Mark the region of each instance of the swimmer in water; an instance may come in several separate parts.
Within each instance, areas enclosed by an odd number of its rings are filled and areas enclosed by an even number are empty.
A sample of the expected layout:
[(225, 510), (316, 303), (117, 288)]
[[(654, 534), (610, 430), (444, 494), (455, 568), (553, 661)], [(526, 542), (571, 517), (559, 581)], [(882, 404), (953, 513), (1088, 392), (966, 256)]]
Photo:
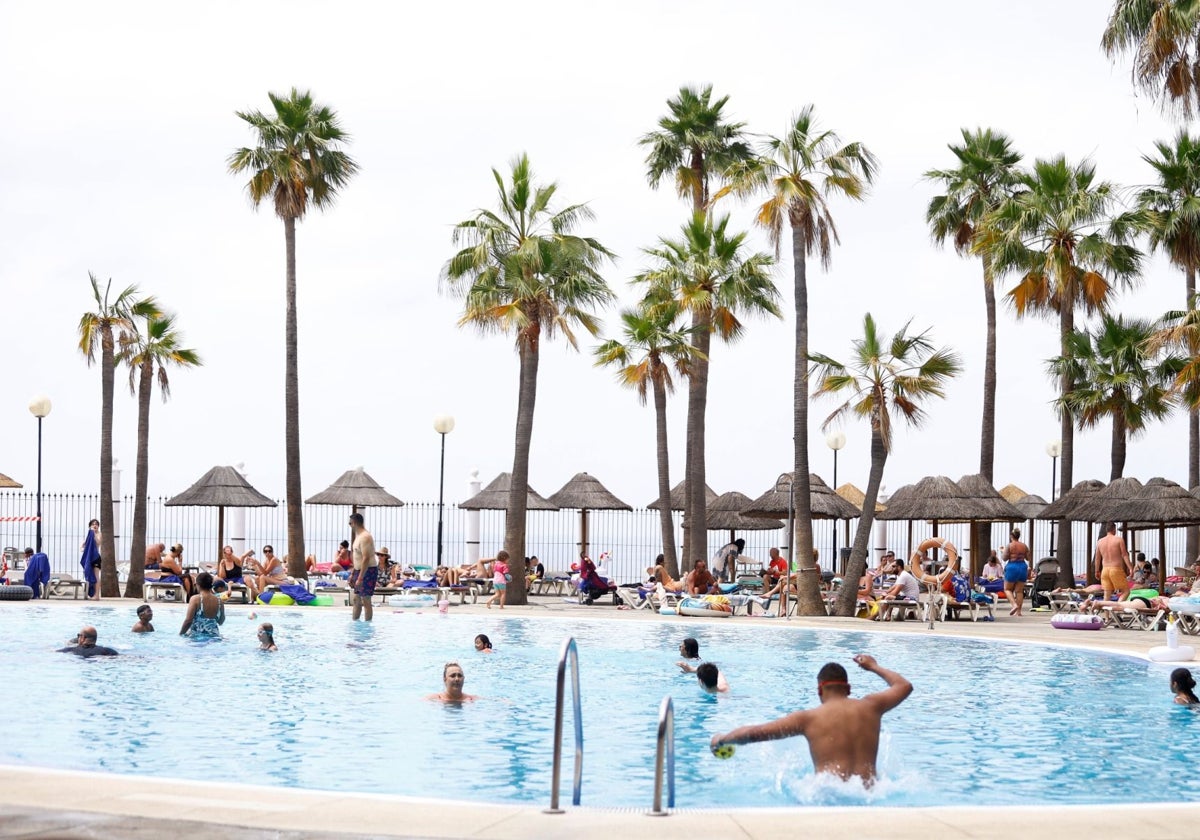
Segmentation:
[(446, 703), (459, 703), (477, 700), (477, 696), (465, 694), (462, 689), (465, 682), (465, 674), (460, 664), (456, 662), (449, 662), (444, 667), (443, 677), (445, 690), (437, 694), (430, 695), (425, 699)]
[(1188, 668), (1177, 668), (1172, 672), (1170, 680), (1170, 687), (1174, 695), (1174, 703), (1181, 705), (1195, 706), (1200, 704), (1200, 700), (1194, 692), (1196, 681)]
[(866, 787), (872, 785), (876, 776), (876, 763), (882, 716), (905, 700), (912, 693), (913, 685), (899, 674), (879, 666), (872, 656), (860, 653), (853, 658), (860, 668), (875, 673), (885, 680), (887, 688), (859, 699), (851, 698), (847, 671), (838, 663), (827, 663), (818, 674), (818, 693), (821, 703), (818, 707), (794, 712), (769, 723), (742, 727), (711, 739), (712, 749), (728, 744), (736, 745), (803, 735), (807, 740), (816, 773), (828, 772), (844, 780), (859, 776)]

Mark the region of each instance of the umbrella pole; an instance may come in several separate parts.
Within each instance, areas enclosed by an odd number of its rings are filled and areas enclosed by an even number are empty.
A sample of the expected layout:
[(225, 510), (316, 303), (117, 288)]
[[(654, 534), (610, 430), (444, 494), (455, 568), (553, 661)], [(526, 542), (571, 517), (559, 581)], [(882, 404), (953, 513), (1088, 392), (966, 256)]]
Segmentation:
[(1089, 585), (1094, 584), (1098, 582), (1095, 576), (1093, 560), (1093, 523), (1089, 521), (1087, 524), (1087, 569), (1085, 578)]
[(223, 554), (223, 550), (225, 527), (225, 506), (218, 506), (218, 564)]
[(588, 532), (588, 509), (581, 509), (580, 513), (581, 517), (581, 522), (580, 526), (581, 532), (581, 542), (580, 551), (586, 554), (588, 550), (589, 535)]
[(1165, 523), (1160, 521), (1159, 526), (1159, 571), (1157, 577), (1157, 583), (1156, 587), (1160, 595), (1163, 594), (1165, 577), (1166, 577), (1165, 571), (1167, 567), (1166, 554)]

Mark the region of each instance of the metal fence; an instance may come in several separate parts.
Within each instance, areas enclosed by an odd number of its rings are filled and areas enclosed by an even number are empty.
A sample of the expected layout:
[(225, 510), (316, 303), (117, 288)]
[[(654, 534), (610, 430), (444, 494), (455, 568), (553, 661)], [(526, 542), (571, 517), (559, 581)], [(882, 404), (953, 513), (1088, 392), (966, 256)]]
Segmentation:
[[(589, 554), (594, 560), (607, 550), (614, 577), (620, 582), (639, 581), (662, 548), (658, 512), (638, 508), (633, 511), (594, 511), (589, 513)], [(389, 547), (392, 557), (407, 564), (436, 564), (438, 505), (433, 502), (410, 502), (399, 508), (371, 508), (365, 512), (367, 527), (375, 537), (377, 547)], [(43, 546), (55, 571), (77, 573), (82, 540), (89, 520), (98, 517), (99, 497), (93, 494), (43, 493)], [(216, 508), (165, 507), (166, 496), (147, 499), (147, 541), (185, 545), (185, 562), (214, 562), (219, 555)], [(565, 510), (528, 513), (527, 551), (538, 556), (549, 571), (566, 570), (579, 555), (580, 512)], [(281, 500), (278, 507), (244, 509), (244, 533), (238, 533), (237, 513), (226, 510), (225, 542), (242, 551), (271, 544), (281, 556), (286, 553), (286, 509)], [(349, 538), (347, 507), (308, 505), (304, 507), (306, 550), (322, 561), (332, 560), (339, 542)], [(36, 512), (36, 494), (24, 491), (0, 491), (0, 546), (19, 548), (35, 544), (36, 522), (10, 520), (15, 517), (32, 517)], [(444, 508), (443, 564), (464, 563), (469, 512), (448, 503)], [(909, 551), (910, 525), (906, 522), (877, 523), (870, 543), (872, 560), (888, 546), (902, 555)], [(113, 505), (118, 563), (128, 562), (134, 498), (126, 495)], [(503, 546), (504, 511), (482, 511), (479, 530), (482, 556), (491, 556)], [(738, 533), (747, 543), (744, 554), (764, 560), (770, 547), (785, 545), (784, 528)], [(814, 522), (814, 542), (824, 568), (829, 568), (834, 551), (834, 522)], [(1036, 522), (1033, 534), (1024, 534), (1036, 559), (1049, 555), (1051, 522)], [(1184, 528), (1167, 531), (1167, 570), (1185, 563)], [(1086, 523), (1074, 524), (1074, 570), (1079, 574), (1086, 569), (1088, 547)], [(939, 532), (964, 548), (970, 543), (967, 524), (941, 525)], [(836, 543), (843, 551), (853, 538), (857, 522), (838, 522)], [(1136, 538), (1148, 556), (1158, 556), (1157, 532), (1144, 532)], [(930, 523), (917, 521), (910, 526), (913, 546), (932, 534)], [(711, 531), (707, 555), (711, 556), (731, 537), (728, 531)], [(992, 528), (992, 547), (1007, 544), (1007, 524)], [(677, 544), (682, 544), (681, 514), (673, 514)]]

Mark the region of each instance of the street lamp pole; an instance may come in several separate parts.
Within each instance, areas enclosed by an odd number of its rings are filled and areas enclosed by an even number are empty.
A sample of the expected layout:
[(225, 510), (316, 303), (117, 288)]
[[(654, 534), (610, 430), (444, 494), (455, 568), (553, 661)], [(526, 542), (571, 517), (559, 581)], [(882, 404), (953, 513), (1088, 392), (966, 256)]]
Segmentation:
[(37, 478), (37, 494), (36, 551), (40, 553), (42, 549), (42, 420), (51, 412), (51, 402), (46, 396), (37, 396), (29, 403), (29, 410), (38, 420)]
[[(835, 493), (838, 485), (837, 474), (838, 452), (845, 446), (846, 438), (845, 433), (839, 430), (829, 433), (826, 438), (827, 445), (833, 452), (833, 489)], [(833, 524), (832, 556), (829, 567), (831, 571), (840, 568), (838, 553), (838, 540), (837, 536), (838, 522), (835, 517)], [(841, 570), (844, 575), (844, 569)]]
[[(1046, 454), (1050, 456), (1052, 460), (1051, 487), (1052, 487), (1051, 498), (1052, 503), (1056, 500), (1057, 478), (1057, 460), (1061, 454), (1061, 441), (1052, 441), (1047, 443), (1045, 448)], [(1055, 521), (1051, 519), (1050, 532), (1050, 548), (1049, 552), (1050, 556), (1054, 556), (1056, 549), (1056, 544), (1054, 536), (1054, 529)]]
[(440, 568), (443, 564), (443, 526), (445, 443), (446, 435), (454, 429), (455, 421), (453, 417), (448, 415), (440, 415), (434, 419), (433, 424), (434, 430), (441, 436), (441, 449), (439, 481), (438, 524), (437, 537), (437, 554), (436, 565)]

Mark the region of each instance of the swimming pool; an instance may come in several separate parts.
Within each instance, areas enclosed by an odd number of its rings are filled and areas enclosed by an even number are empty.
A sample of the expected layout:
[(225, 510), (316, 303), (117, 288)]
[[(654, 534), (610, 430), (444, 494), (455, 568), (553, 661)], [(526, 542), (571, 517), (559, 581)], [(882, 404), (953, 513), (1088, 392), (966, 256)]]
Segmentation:
[[(668, 621), (644, 622), (397, 613), (381, 608), (373, 625), (353, 625), (342, 612), (261, 609), (260, 617), (274, 622), (281, 652), (259, 653), (245, 611), (231, 612), (222, 643), (199, 644), (175, 636), (181, 609), (158, 608), (156, 635), (130, 635), (134, 609), (126, 604), (75, 609), (5, 604), (0, 611), (0, 668), (15, 682), (9, 692), (21, 714), (0, 744), (0, 763), (257, 784), (517, 803), (548, 803), (555, 664), (563, 638), (574, 634), (579, 646), (585, 740), (583, 805), (645, 808), (650, 804), (656, 715), (662, 696), (672, 694), (676, 709), (677, 807), (718, 807), (853, 804), (896, 805), (1200, 801), (1200, 783), (1192, 774), (1195, 713), (1170, 703), (1166, 667), (1101, 653), (949, 638)], [(865, 650), (913, 680), (912, 698), (886, 717), (880, 757), (881, 782), (871, 791), (814, 777), (803, 739), (742, 746), (729, 762), (713, 758), (706, 747), (711, 734), (816, 703), (815, 672), (828, 659), (849, 664), (856, 696), (883, 685), (848, 662), (853, 653)], [(701, 640), (701, 653), (722, 665), (733, 688), (727, 697), (706, 696), (674, 666), (679, 639), (691, 633)], [(87, 622), (124, 655), (85, 661), (53, 652)], [(440, 688), (443, 664), (454, 659), (464, 664), (468, 691), (484, 699), (459, 708), (424, 701)], [(479, 631), (492, 637), (496, 654), (477, 654), (470, 643)], [(569, 801), (569, 742), (563, 799)]]

